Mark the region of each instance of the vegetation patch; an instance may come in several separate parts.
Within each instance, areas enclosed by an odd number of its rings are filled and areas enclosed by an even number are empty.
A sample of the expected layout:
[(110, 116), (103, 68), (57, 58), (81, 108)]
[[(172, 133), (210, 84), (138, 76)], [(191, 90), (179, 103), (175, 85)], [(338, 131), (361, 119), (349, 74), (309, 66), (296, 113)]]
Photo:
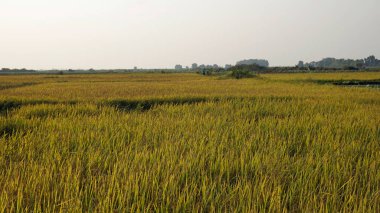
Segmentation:
[(4, 101), (0, 101), (0, 113), (3, 113), (11, 110), (15, 108), (19, 108), (22, 104), (22, 102), (21, 101), (9, 100), (2, 100)]
[(6, 84), (0, 85), (0, 90), (10, 89), (15, 88), (24, 87), (36, 85), (40, 84), (42, 83), (36, 82), (22, 82), (24, 83), (20, 83)]
[(380, 79), (376, 79), (372, 80), (314, 80), (314, 82), (321, 84), (331, 84), (339, 86), (372, 86), (376, 87), (380, 86)]
[(295, 98), (288, 96), (283, 96), (279, 97), (275, 96), (271, 96), (263, 98), (251, 97), (236, 97), (230, 96), (228, 97), (195, 97), (183, 98), (161, 99), (157, 99), (135, 100), (123, 100), (119, 99), (107, 101), (100, 102), (99, 105), (102, 105), (114, 107), (114, 108), (126, 111), (140, 110), (143, 111), (149, 110), (155, 106), (166, 105), (176, 105), (195, 104), (207, 102), (234, 101), (245, 101), (252, 102), (260, 100), (274, 101), (283, 102), (289, 102)]
[[(60, 103), (58, 101), (48, 100), (14, 100), (8, 99), (10, 100), (0, 100), (0, 114), (2, 113), (6, 113), (13, 110), (13, 109), (17, 109), (23, 106), (30, 105), (50, 104), (56, 104)], [(75, 101), (69, 101), (65, 103), (71, 104), (75, 104), (77, 102)]]
[(376, 79), (378, 80), (357, 80), (343, 81), (345, 80), (337, 81), (333, 82), (334, 85), (347, 86), (380, 86), (380, 79)]
[[(155, 106), (160, 105), (168, 104), (171, 105), (175, 105), (192, 104), (204, 102), (208, 101), (211, 99), (199, 97), (195, 97), (193, 98), (184, 98), (162, 99), (158, 99), (136, 100), (114, 100), (103, 102), (100, 104), (107, 105), (123, 110), (148, 110)], [(217, 100), (219, 98), (215, 98), (211, 100)]]
[(67, 104), (41, 104), (37, 105), (29, 105), (21, 108), (15, 113), (19, 116), (28, 119), (33, 119), (38, 118), (43, 119), (60, 117), (79, 116), (92, 116), (99, 115), (100, 111), (101, 111), (97, 105), (91, 104), (77, 104), (73, 105)]
[(251, 78), (258, 77), (258, 73), (261, 71), (263, 71), (267, 69), (258, 65), (254, 64), (249, 65), (241, 64), (242, 65), (237, 65), (232, 67), (227, 70), (232, 72), (231, 73), (230, 76), (231, 76), (237, 79), (246, 78)]
[(253, 78), (258, 76), (256, 72), (251, 71), (247, 70), (234, 70), (236, 71), (232, 71), (231, 75), (232, 77), (237, 79), (246, 78)]
[(18, 132), (25, 130), (27, 126), (24, 120), (18, 119), (4, 119), (0, 124), (0, 137), (4, 136), (7, 137), (8, 137)]

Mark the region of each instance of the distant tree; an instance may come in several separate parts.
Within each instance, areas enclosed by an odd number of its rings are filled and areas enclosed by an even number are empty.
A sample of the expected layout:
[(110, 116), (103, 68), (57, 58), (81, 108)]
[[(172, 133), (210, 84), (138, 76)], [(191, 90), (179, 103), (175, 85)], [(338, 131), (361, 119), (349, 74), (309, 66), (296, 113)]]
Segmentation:
[(261, 71), (263, 71), (267, 69), (266, 67), (263, 67), (256, 64), (247, 65), (243, 64), (239, 65), (237, 65), (232, 67), (228, 69), (228, 71), (232, 71), (232, 73), (231, 75), (237, 79), (251, 77), (255, 77)]
[(325, 58), (321, 60), (316, 62), (312, 62), (305, 64), (305, 66), (310, 67), (314, 67), (319, 70), (332, 69), (345, 69), (349, 67), (355, 67), (361, 69), (367, 67), (380, 67), (380, 61), (378, 60), (373, 56), (369, 56), (368, 58), (355, 60), (353, 59), (343, 59), (329, 58)]
[(249, 59), (247, 60), (238, 61), (236, 64), (237, 65), (253, 65), (255, 64), (262, 67), (269, 67), (269, 62), (267, 60), (263, 59)]
[(380, 67), (380, 60), (376, 59), (376, 57), (372, 55), (364, 59), (364, 63), (366, 67)]
[(365, 67), (365, 66), (364, 62), (361, 61), (357, 63), (356, 66), (358, 69), (364, 69)]
[(247, 65), (241, 64), (243, 65), (237, 65), (232, 67), (227, 70), (231, 71), (238, 70), (255, 71), (263, 71), (267, 69), (266, 67), (263, 67), (256, 64)]
[(375, 56), (372, 55), (370, 56), (365, 59), (364, 58), (365, 64), (370, 65), (374, 64), (376, 61), (376, 60)]
[(358, 67), (354, 66), (347, 66), (342, 69), (346, 70), (350, 70), (351, 71), (355, 70), (359, 70)]

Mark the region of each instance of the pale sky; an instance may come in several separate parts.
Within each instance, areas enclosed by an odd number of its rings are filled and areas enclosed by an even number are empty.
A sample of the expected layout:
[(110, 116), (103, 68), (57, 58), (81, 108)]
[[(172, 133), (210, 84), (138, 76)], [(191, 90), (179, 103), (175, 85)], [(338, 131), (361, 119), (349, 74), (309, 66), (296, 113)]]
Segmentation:
[(0, 67), (46, 69), (133, 68), (134, 66), (146, 68), (173, 68), (175, 64), (190, 65), (194, 62), (201, 64), (233, 64), (242, 59), (256, 58), (269, 60), (271, 66), (280, 65), (294, 65), (300, 60), (308, 61), (319, 60), (325, 57), (348, 58), (363, 58), (372, 54), (380, 59), (380, 0), (166, 0), (0, 0)]

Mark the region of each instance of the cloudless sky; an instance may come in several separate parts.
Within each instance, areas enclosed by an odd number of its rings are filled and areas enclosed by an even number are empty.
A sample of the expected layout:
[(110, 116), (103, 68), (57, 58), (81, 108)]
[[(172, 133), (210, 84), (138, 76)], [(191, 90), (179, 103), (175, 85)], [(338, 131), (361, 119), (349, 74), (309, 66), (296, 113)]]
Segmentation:
[(308, 61), (319, 60), (325, 57), (350, 58), (363, 58), (373, 54), (380, 58), (380, 0), (166, 0), (0, 0), (0, 67), (44, 69), (95, 68), (131, 68), (135, 66), (147, 68), (172, 68), (175, 64), (190, 65), (194, 62), (201, 64), (234, 64), (240, 59), (259, 58), (268, 59), (271, 65), (294, 65), (300, 60)]

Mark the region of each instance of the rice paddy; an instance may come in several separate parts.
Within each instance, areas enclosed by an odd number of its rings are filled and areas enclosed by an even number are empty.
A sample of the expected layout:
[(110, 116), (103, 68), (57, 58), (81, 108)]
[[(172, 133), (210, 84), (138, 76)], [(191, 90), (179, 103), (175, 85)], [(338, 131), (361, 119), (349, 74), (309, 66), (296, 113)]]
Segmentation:
[(344, 87), (318, 81), (367, 81), (380, 79), (380, 72), (352, 73), (296, 74), (262, 74), (258, 77), (239, 80), (217, 76), (203, 76), (195, 74), (153, 74), (29, 75), (0, 75), (0, 212), (232, 212), (380, 212), (380, 89), (368, 87)]

